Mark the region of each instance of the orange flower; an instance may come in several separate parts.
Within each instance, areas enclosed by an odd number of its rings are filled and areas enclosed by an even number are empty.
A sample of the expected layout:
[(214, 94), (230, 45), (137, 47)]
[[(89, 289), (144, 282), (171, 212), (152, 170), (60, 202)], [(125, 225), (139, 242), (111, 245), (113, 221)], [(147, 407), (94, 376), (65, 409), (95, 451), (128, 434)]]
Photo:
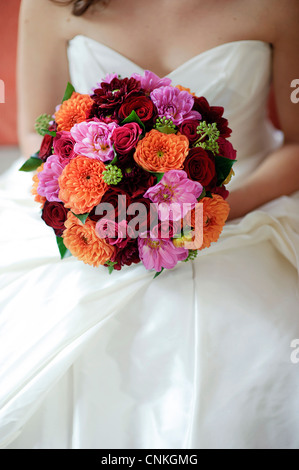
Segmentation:
[(211, 243), (217, 241), (222, 231), (224, 225), (228, 217), (230, 209), (229, 204), (219, 195), (213, 194), (212, 198), (207, 197), (203, 198), (191, 212), (191, 226), (195, 228), (195, 211), (203, 204), (203, 241), (202, 245), (196, 248), (201, 250), (205, 248), (210, 247)]
[(180, 85), (177, 85), (176, 88), (177, 88), (181, 91), (186, 91), (192, 95), (192, 96), (196, 96), (195, 93), (191, 92), (190, 88), (187, 88)]
[(33, 184), (31, 192), (35, 197), (34, 200), (39, 203), (41, 204), (41, 208), (43, 208), (45, 203), (47, 199), (43, 196), (40, 196), (37, 191), (38, 186), (39, 182), (38, 173), (42, 171), (44, 166), (44, 163), (42, 163), (37, 169), (37, 173), (33, 176), (32, 181), (33, 179)]
[(72, 255), (83, 261), (84, 263), (97, 267), (104, 264), (111, 259), (115, 252), (115, 248), (107, 243), (104, 239), (99, 238), (96, 234), (95, 228), (96, 222), (95, 222), (88, 218), (84, 224), (75, 216), (70, 211), (64, 225), (66, 228), (62, 234), (65, 246), (69, 249)]
[(134, 156), (134, 159), (138, 165), (148, 171), (161, 173), (175, 169), (182, 169), (184, 161), (188, 153), (189, 147), (189, 142), (186, 136), (179, 134), (165, 134), (153, 129), (145, 135), (143, 139), (138, 142)]
[(59, 198), (65, 205), (65, 207), (70, 209), (77, 214), (81, 214), (89, 212), (101, 201), (102, 197), (108, 188), (107, 184), (103, 181), (102, 173), (106, 168), (104, 164), (101, 161), (82, 156), (78, 156), (70, 161), (70, 162), (64, 169), (58, 180), (60, 189), (59, 194)]
[(86, 120), (88, 111), (90, 111), (93, 104), (93, 101), (89, 95), (73, 92), (71, 98), (63, 102), (59, 110), (55, 114), (55, 118), (57, 125), (57, 131), (70, 131), (73, 126), (77, 123), (82, 122)]

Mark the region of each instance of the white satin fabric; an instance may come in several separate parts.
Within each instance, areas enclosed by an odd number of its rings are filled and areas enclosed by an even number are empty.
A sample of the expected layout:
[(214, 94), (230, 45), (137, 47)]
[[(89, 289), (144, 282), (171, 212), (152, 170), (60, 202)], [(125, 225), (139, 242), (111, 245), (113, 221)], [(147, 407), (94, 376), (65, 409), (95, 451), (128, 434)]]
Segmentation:
[[(106, 269), (87, 266), (73, 258), (59, 259), (54, 234), (40, 219), (40, 209), (30, 196), (31, 174), (17, 173), (19, 162), (0, 179), (1, 242), (0, 389), (0, 441), (2, 449), (43, 448), (148, 449), (299, 448), (299, 365), (291, 361), (291, 342), (299, 337), (298, 270), (299, 240), (299, 194), (279, 198), (238, 220), (227, 224), (218, 243), (201, 253), (194, 262), (180, 264), (156, 279), (140, 265), (124, 269), (109, 276)], [(214, 48), (196, 56), (169, 74), (174, 83), (188, 87), (198, 95), (204, 95), (213, 105), (223, 105), (233, 131), (232, 140), (239, 153), (233, 185), (241, 185), (244, 177), (273, 149), (282, 143), (282, 135), (271, 126), (266, 117), (266, 103), (271, 71), (271, 48), (261, 41), (237, 41)], [(125, 76), (144, 71), (124, 56), (87, 37), (77, 35), (69, 44), (68, 53), (72, 82), (78, 91), (87, 92), (109, 71)]]

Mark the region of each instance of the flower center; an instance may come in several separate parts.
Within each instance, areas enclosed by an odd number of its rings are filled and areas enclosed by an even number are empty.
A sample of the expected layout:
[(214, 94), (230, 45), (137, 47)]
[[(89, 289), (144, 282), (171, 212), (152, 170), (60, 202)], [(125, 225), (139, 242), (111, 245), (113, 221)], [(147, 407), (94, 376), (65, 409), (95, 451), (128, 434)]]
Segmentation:
[(162, 158), (164, 156), (164, 152), (162, 150), (158, 150), (157, 152), (157, 156), (160, 158)]

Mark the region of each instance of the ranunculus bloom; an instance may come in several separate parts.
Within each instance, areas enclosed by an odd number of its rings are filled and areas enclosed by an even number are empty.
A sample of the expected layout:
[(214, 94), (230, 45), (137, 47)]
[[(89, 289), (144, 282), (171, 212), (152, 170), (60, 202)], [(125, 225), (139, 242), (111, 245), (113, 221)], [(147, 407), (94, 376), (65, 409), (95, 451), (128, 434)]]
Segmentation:
[(90, 96), (86, 94), (82, 94), (74, 92), (70, 98), (62, 103), (59, 109), (55, 114), (55, 118), (57, 125), (57, 131), (70, 131), (73, 126), (77, 123), (85, 121), (93, 105), (93, 101)]
[(202, 121), (206, 121), (208, 123), (216, 123), (221, 136), (224, 137), (230, 137), (232, 130), (228, 127), (228, 123), (227, 119), (223, 118), (224, 108), (217, 106), (210, 106), (206, 98), (202, 97), (194, 97), (194, 104), (193, 109), (200, 113), (202, 117)]
[(219, 155), (232, 160), (235, 160), (237, 156), (237, 153), (232, 144), (227, 140), (221, 137), (218, 138), (217, 142), (219, 146), (219, 151), (218, 153)]
[(70, 160), (76, 156), (77, 155), (74, 150), (74, 147), (75, 141), (72, 136), (70, 132), (64, 131), (60, 131), (62, 132), (57, 132), (56, 136), (54, 137), (53, 142), (54, 153), (64, 159)]
[(140, 258), (144, 265), (146, 269), (150, 270), (154, 269), (155, 271), (160, 272), (162, 268), (171, 269), (175, 267), (178, 262), (186, 259), (188, 255), (188, 250), (184, 248), (178, 247), (180, 248), (175, 247), (172, 241), (168, 239), (156, 239), (149, 236), (145, 238), (138, 237), (138, 244), (139, 254)]
[(111, 260), (115, 252), (115, 248), (107, 243), (104, 239), (100, 239), (97, 235), (95, 229), (96, 223), (88, 218), (84, 224), (75, 216), (69, 211), (65, 225), (66, 228), (63, 233), (63, 240), (65, 245), (75, 257), (87, 264), (97, 267), (106, 263)]
[(194, 103), (194, 98), (186, 91), (180, 91), (177, 87), (167, 86), (166, 87), (156, 88), (150, 95), (150, 96), (158, 111), (158, 115), (161, 117), (165, 116), (167, 119), (171, 119), (175, 125), (179, 125), (191, 111)]
[[(202, 192), (203, 188), (201, 184), (195, 181), (188, 179), (186, 172), (181, 170), (172, 170), (165, 173), (160, 182), (154, 186), (148, 189), (144, 196), (145, 198), (149, 198), (150, 200), (158, 205), (159, 218), (162, 220), (181, 220), (196, 204), (198, 199)], [(173, 209), (170, 212), (169, 209)]]
[(49, 201), (55, 201), (60, 202), (61, 200), (59, 197), (59, 184), (58, 180), (64, 169), (68, 163), (68, 161), (56, 155), (51, 155), (44, 164), (43, 169), (38, 176), (39, 182), (37, 191), (39, 195), (44, 196)]
[(66, 207), (70, 209), (77, 214), (82, 214), (90, 212), (101, 200), (108, 187), (103, 179), (102, 174), (105, 169), (105, 165), (101, 161), (82, 156), (78, 156), (71, 160), (69, 164), (66, 166), (59, 179), (59, 187), (60, 185), (59, 197)]
[(171, 79), (167, 78), (168, 77), (161, 78), (152, 72), (147, 70), (146, 69), (143, 76), (139, 74), (135, 73), (131, 76), (134, 78), (138, 81), (140, 82), (142, 90), (147, 94), (150, 94), (154, 89), (159, 88), (163, 86), (167, 86), (171, 85)]
[(128, 123), (114, 129), (112, 137), (112, 142), (113, 140), (115, 150), (118, 154), (125, 155), (131, 152), (132, 149), (136, 147), (140, 136), (142, 132), (142, 130), (138, 124), (134, 122)]
[(50, 202), (46, 201), (45, 205), (44, 205), (41, 217), (48, 226), (52, 227), (57, 237), (61, 237), (63, 232), (65, 229), (64, 221), (65, 222), (67, 218), (68, 211), (61, 202)]
[(104, 162), (111, 162), (114, 158), (112, 135), (117, 125), (114, 121), (108, 124), (98, 121), (89, 121), (87, 122), (83, 122), (74, 126), (71, 130), (71, 134), (76, 143), (75, 144), (74, 149), (76, 153), (91, 158), (97, 158)]
[(199, 134), (197, 132), (197, 126), (198, 128), (200, 122), (199, 120), (191, 119), (187, 119), (182, 122), (179, 127), (179, 130), (181, 134), (186, 136), (190, 142), (190, 146), (196, 142), (199, 138)]
[[(196, 215), (195, 211), (198, 210), (200, 205), (203, 205), (203, 244), (195, 248), (200, 249), (210, 247), (211, 243), (217, 241), (223, 229), (223, 227), (228, 217), (230, 209), (229, 204), (219, 195), (214, 194), (212, 198), (206, 197), (201, 200), (198, 204), (191, 212), (191, 226), (194, 227), (195, 225), (195, 219)], [(196, 236), (195, 238), (195, 245), (196, 243)]]
[(184, 169), (190, 179), (200, 182), (206, 189), (215, 176), (216, 172), (215, 168), (215, 164), (210, 155), (202, 147), (196, 147), (191, 149), (184, 163)]
[(150, 98), (146, 96), (132, 95), (126, 99), (119, 109), (118, 114), (119, 119), (122, 120), (129, 116), (133, 110), (135, 111), (138, 116), (145, 126), (151, 126), (153, 122), (157, 115), (157, 110)]
[(182, 169), (189, 149), (189, 142), (186, 136), (178, 134), (165, 134), (153, 129), (145, 135), (143, 139), (139, 141), (134, 156), (136, 163), (146, 170), (152, 172), (164, 173), (165, 172), (174, 169)]

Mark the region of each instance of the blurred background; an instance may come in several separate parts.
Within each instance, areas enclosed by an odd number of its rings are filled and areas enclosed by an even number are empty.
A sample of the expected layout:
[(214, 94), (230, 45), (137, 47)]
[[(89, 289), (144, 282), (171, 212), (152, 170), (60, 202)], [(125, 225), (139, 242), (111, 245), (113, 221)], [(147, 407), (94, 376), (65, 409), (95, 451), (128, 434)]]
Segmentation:
[(4, 92), (5, 103), (0, 98), (0, 173), (10, 166), (13, 161), (21, 155), (18, 147), (17, 128), (17, 112), (16, 89), (16, 66), (17, 44), (18, 17), (21, 0), (10, 0), (8, 1), (0, 0), (1, 5), (0, 26), (0, 78), (4, 83)]
[[(16, 85), (16, 69), (17, 47), (18, 25), (18, 17), (21, 0), (10, 0), (8, 1), (0, 0), (1, 5), (0, 28), (0, 80), (4, 83), (5, 89), (5, 101), (3, 104), (0, 95), (0, 174), (4, 172), (11, 164), (14, 160), (20, 156), (17, 133), (17, 108)], [(275, 105), (272, 90), (269, 99), (269, 114), (275, 126), (279, 127), (275, 109)]]

